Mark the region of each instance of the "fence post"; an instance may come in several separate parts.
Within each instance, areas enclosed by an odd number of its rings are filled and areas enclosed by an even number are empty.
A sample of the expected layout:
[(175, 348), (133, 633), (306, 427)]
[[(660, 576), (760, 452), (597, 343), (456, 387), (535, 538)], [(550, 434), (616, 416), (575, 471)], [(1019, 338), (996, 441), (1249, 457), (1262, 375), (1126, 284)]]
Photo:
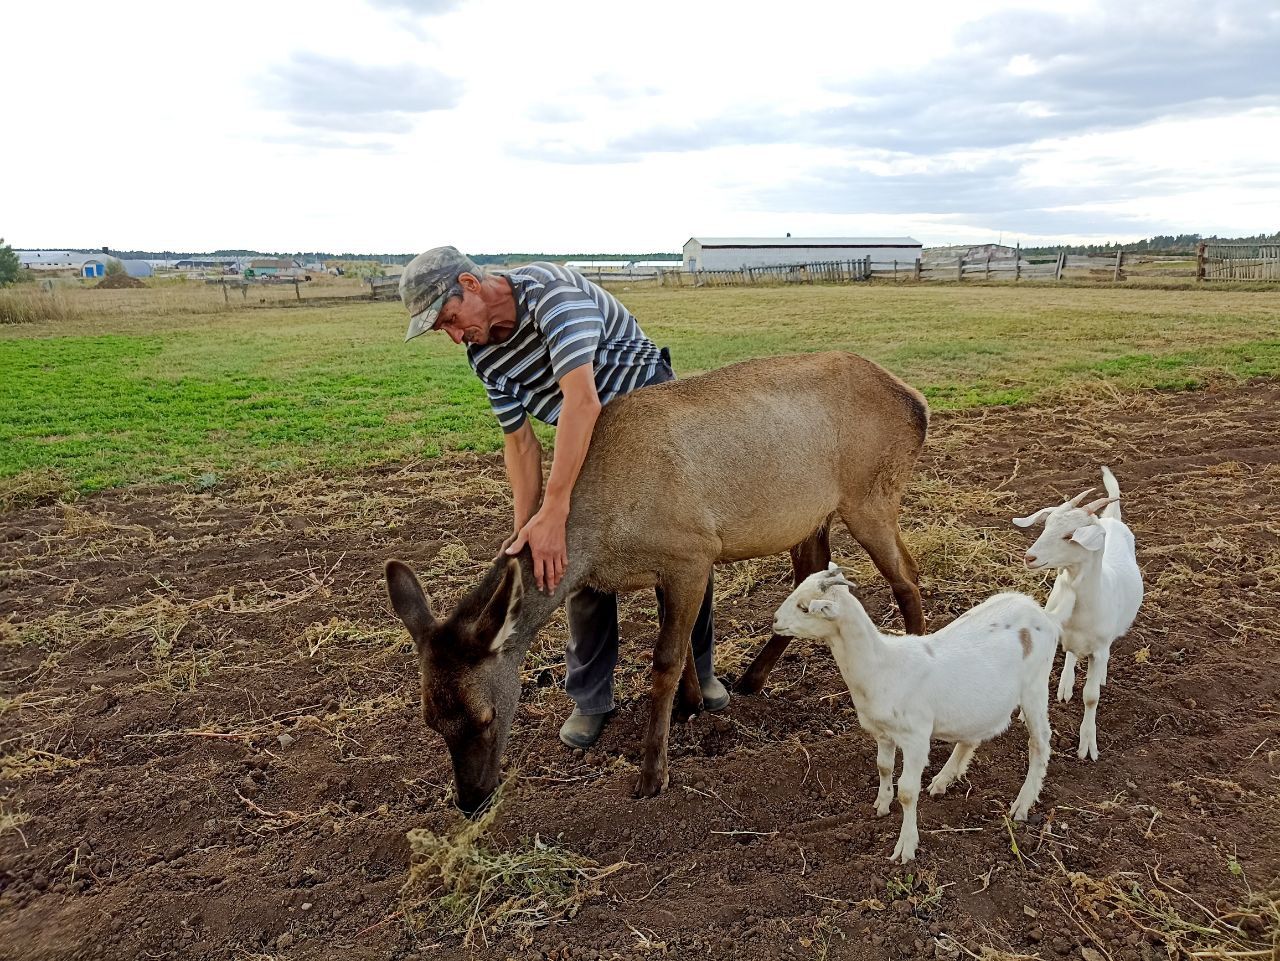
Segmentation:
[(984, 280), (988, 282), (990, 278), (991, 262), (991, 256), (989, 252), (986, 259), (985, 264)]
[(1121, 278), (1121, 270), (1123, 258), (1123, 251), (1118, 251), (1117, 253), (1115, 267), (1114, 269), (1113, 282), (1118, 282)]
[(300, 301), (300, 291), (298, 279), (294, 276), (293, 283), (295, 290), (295, 296), (296, 300)]
[(914, 262), (913, 279), (918, 282), (922, 279), (922, 258), (916, 258)]
[(1196, 269), (1196, 282), (1204, 282), (1206, 278), (1206, 243), (1202, 241), (1197, 244), (1197, 249), (1196, 256), (1197, 260)]
[(1065, 265), (1066, 253), (1065, 251), (1061, 251), (1058, 256), (1058, 259), (1055, 268), (1055, 280), (1061, 281)]
[(229, 304), (229, 299), (227, 291), (225, 279), (222, 279), (221, 284), (224, 297), (224, 304)]
[(958, 282), (963, 280), (963, 269), (964, 259), (962, 254), (958, 255), (957, 268), (957, 273), (956, 278)]

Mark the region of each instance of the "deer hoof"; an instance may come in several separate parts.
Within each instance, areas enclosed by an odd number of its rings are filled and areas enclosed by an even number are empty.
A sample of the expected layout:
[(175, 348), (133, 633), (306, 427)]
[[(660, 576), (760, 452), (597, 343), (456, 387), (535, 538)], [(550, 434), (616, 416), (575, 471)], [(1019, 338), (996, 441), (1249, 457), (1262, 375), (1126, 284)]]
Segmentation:
[(634, 792), (634, 796), (639, 799), (657, 796), (669, 785), (669, 772), (663, 771), (661, 775), (652, 775), (647, 772), (642, 772), (638, 778)]
[(704, 711), (704, 703), (700, 697), (695, 704), (681, 700), (677, 701), (673, 708), (673, 716), (679, 721), (683, 722), (688, 720)]
[(765, 684), (766, 678), (753, 676), (750, 672), (732, 684), (732, 690), (736, 693), (747, 695), (754, 695), (758, 694), (762, 691)]

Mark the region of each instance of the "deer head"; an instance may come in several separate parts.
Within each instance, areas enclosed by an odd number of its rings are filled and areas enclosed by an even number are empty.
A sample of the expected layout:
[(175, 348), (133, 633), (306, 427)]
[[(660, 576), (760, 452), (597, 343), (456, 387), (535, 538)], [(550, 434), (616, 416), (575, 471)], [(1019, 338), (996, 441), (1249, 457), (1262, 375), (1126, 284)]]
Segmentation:
[(386, 564), (387, 587), (393, 607), (414, 640), (421, 672), (421, 703), (424, 722), (443, 737), (452, 759), (458, 807), (470, 816), (482, 809), (498, 786), (502, 756), (520, 694), (520, 667), (534, 632), (540, 624), (516, 634), (516, 626), (525, 594), (521, 564), (516, 558), (499, 558), (481, 582), (461, 600), (448, 619), (439, 620), (411, 568), (395, 559)]

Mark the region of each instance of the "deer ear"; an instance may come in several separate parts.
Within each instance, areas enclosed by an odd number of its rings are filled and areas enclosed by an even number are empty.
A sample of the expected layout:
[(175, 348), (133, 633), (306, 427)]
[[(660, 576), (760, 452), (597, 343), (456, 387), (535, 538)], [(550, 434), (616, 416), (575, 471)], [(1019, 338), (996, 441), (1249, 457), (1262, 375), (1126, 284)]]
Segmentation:
[(1043, 508), (1031, 515), (1024, 517), (1016, 517), (1012, 518), (1012, 523), (1017, 526), (1024, 528), (1043, 521), (1046, 516), (1052, 512), (1055, 508)]
[(496, 591), (480, 613), (475, 625), (476, 639), (494, 653), (500, 651), (513, 629), (515, 620), (523, 595), (523, 581), (520, 563), (516, 558), (508, 558)]
[(406, 564), (394, 559), (386, 563), (387, 590), (394, 609), (408, 630), (416, 645), (421, 648), (435, 631), (437, 621), (429, 602), (414, 573)]
[(1103, 527), (1095, 523), (1091, 523), (1077, 529), (1070, 539), (1090, 551), (1097, 551), (1103, 548), (1105, 541), (1105, 533)]

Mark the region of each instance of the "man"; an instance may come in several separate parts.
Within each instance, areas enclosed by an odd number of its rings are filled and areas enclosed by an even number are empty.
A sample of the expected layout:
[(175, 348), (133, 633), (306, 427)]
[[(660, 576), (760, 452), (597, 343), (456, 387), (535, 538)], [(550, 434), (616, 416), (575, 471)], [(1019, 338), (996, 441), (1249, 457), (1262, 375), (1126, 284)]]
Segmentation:
[[(503, 548), (513, 556), (529, 545), (537, 587), (551, 593), (561, 580), (567, 561), (565, 530), (573, 488), (586, 455), (600, 408), (615, 398), (645, 386), (674, 379), (668, 351), (658, 349), (644, 334), (634, 317), (615, 297), (574, 271), (551, 263), (537, 263), (511, 270), (486, 272), (452, 246), (434, 248), (413, 259), (401, 277), (400, 295), (411, 316), (406, 341), (432, 329), (445, 332), (455, 343), (466, 344), (468, 361), (485, 388), (504, 435), (504, 459), (514, 501), (514, 527)], [(577, 706), (559, 731), (565, 745), (585, 748), (595, 742), (614, 707), (613, 677), (619, 643), (616, 596), (585, 589), (569, 598), (566, 690)], [(710, 582), (691, 639), (706, 709), (721, 710), (729, 703), (729, 693), (712, 672), (713, 641), (712, 586)], [(552, 465), (544, 493), (540, 446), (529, 421), (530, 416), (557, 426)]]

